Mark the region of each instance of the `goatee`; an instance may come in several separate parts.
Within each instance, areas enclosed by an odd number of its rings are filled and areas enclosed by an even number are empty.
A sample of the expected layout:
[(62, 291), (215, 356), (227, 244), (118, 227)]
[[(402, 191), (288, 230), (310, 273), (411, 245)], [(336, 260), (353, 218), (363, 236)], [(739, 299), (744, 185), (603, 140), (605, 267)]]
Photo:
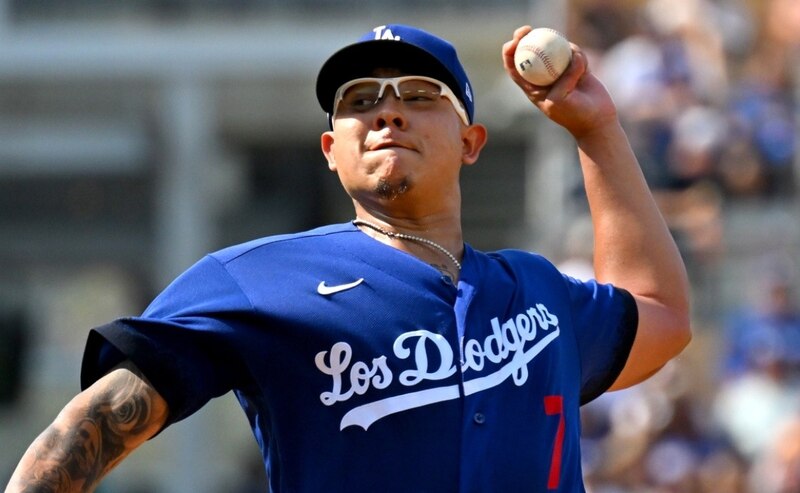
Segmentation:
[(389, 182), (388, 180), (382, 179), (379, 181), (376, 187), (376, 192), (381, 198), (389, 200), (394, 200), (409, 190), (410, 184), (406, 178), (404, 178), (396, 183)]

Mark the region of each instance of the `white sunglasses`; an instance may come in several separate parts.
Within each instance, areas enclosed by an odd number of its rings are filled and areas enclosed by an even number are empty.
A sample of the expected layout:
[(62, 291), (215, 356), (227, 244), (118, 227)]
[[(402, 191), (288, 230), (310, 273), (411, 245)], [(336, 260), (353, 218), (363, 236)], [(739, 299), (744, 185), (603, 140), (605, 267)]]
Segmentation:
[(405, 104), (412, 107), (425, 108), (430, 106), (443, 97), (448, 99), (465, 125), (469, 125), (469, 120), (463, 105), (448, 86), (439, 80), (423, 76), (403, 76), (391, 78), (382, 78), (370, 77), (354, 79), (340, 86), (335, 95), (332, 119), (339, 113), (364, 113), (375, 107), (382, 99), (387, 86), (391, 86), (397, 98)]

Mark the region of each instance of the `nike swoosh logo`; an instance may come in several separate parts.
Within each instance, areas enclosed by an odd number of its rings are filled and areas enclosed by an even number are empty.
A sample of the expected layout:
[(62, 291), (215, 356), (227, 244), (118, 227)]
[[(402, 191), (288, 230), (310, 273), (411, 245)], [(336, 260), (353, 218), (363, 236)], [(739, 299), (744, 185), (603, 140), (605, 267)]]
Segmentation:
[(361, 284), (364, 280), (363, 278), (359, 278), (359, 279), (353, 282), (345, 284), (331, 286), (327, 286), (324, 281), (320, 282), (317, 288), (318, 293), (325, 296), (344, 291), (351, 289)]

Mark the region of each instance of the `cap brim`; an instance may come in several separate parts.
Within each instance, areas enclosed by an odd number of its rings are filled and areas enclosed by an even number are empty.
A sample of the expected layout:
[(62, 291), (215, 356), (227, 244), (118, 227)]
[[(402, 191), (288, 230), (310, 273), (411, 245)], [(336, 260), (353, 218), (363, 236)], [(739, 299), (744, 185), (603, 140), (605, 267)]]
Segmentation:
[(328, 114), (332, 114), (335, 94), (339, 87), (346, 82), (357, 78), (371, 76), (375, 69), (382, 68), (396, 69), (410, 75), (421, 75), (435, 78), (447, 84), (456, 94), (460, 94), (458, 85), (454, 78), (438, 59), (423, 49), (411, 44), (392, 40), (373, 40), (356, 43), (345, 47), (335, 53), (324, 63), (317, 77), (316, 92), (320, 105)]

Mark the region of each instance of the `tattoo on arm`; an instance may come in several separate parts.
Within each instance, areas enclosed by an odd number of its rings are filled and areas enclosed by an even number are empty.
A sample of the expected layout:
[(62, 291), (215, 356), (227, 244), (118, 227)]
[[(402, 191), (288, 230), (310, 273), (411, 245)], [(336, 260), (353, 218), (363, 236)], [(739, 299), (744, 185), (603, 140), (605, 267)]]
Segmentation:
[(73, 409), (66, 409), (66, 422), (59, 417), (30, 447), (20, 466), (25, 466), (16, 482), (19, 491), (32, 493), (86, 491), (91, 491), (102, 478), (106, 474), (134, 449), (158, 431), (166, 418), (166, 406), (163, 400), (144, 378), (131, 371), (113, 371), (97, 382), (85, 403), (81, 402)]

